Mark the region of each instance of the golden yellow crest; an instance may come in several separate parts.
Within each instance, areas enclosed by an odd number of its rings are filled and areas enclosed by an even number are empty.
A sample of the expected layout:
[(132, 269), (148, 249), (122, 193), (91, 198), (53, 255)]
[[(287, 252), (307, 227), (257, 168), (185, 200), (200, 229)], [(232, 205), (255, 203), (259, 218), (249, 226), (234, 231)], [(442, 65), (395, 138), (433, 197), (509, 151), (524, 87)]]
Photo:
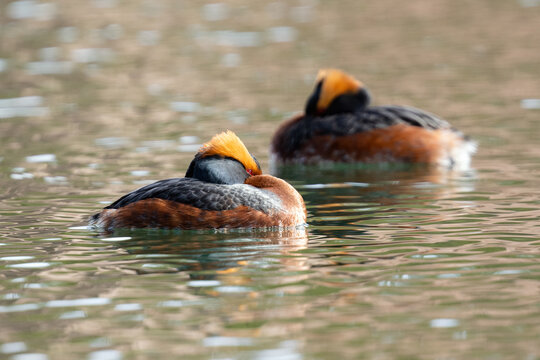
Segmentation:
[(234, 132), (228, 130), (214, 136), (210, 141), (206, 143), (200, 148), (199, 153), (202, 157), (216, 155), (233, 158), (237, 160), (243, 164), (247, 171), (251, 171), (251, 175), (261, 175), (262, 171), (249, 152), (243, 143)]
[(353, 93), (359, 90), (363, 85), (360, 81), (340, 70), (336, 69), (321, 69), (318, 74), (316, 83), (323, 81), (322, 87), (317, 105), (317, 111), (323, 112), (337, 96), (348, 93)]

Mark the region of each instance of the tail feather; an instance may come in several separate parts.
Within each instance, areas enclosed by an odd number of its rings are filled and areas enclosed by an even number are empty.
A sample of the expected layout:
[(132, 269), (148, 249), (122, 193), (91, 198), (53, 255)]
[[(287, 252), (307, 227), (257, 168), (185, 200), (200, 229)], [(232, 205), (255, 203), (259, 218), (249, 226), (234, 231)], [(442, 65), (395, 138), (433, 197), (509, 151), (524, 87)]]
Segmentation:
[(473, 140), (468, 136), (464, 136), (460, 144), (452, 148), (450, 154), (451, 159), (453, 164), (452, 168), (459, 171), (469, 170), (470, 168), (471, 159), (474, 153), (476, 153), (478, 146), (477, 142)]
[(90, 227), (97, 227), (100, 220), (100, 217), (101, 213), (96, 213), (90, 218), (88, 222)]

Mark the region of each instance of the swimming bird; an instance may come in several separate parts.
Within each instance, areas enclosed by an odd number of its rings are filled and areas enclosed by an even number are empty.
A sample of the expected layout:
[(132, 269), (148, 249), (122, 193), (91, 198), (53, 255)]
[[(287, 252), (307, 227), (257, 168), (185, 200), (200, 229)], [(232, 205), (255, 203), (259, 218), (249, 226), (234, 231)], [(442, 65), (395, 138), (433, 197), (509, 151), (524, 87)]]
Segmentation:
[(90, 220), (91, 226), (111, 231), (117, 228), (157, 228), (180, 229), (242, 228), (277, 227), (290, 227), (304, 224), (306, 220), (306, 209), (301, 195), (289, 184), (283, 180), (269, 175), (263, 175), (259, 163), (249, 152), (241, 140), (231, 130), (214, 136), (210, 141), (201, 147), (190, 164), (184, 177), (162, 180), (145, 186), (125, 195), (108, 206)]
[(274, 134), (271, 146), (271, 157), (274, 165), (291, 163), (304, 164), (315, 164), (323, 162), (351, 162), (374, 163), (390, 162), (431, 164), (448, 168), (465, 169), (469, 168), (471, 156), (476, 151), (476, 144), (444, 120), (435, 115), (413, 107), (396, 105), (370, 106), (370, 93), (360, 81), (338, 69), (324, 69), (319, 71), (314, 90), (307, 101), (304, 114), (296, 116), (283, 123)]

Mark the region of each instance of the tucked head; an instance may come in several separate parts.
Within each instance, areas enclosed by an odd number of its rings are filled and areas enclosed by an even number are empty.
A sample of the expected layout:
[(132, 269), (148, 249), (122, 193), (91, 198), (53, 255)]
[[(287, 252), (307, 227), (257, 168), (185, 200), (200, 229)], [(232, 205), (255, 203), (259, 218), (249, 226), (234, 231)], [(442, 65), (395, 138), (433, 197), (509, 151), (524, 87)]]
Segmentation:
[(195, 156), (188, 169), (185, 176), (196, 178), (203, 181), (224, 184), (242, 183), (249, 177), (253, 175), (261, 175), (262, 173), (259, 163), (253, 155), (251, 155), (241, 140), (231, 131), (227, 131), (216, 135), (208, 142), (203, 145)]
[(368, 91), (364, 87), (362, 83), (353, 77), (338, 69), (321, 69), (318, 74), (314, 91), (310, 96), (306, 104), (305, 113), (313, 116), (330, 115), (340, 113), (353, 112), (365, 108), (369, 103), (370, 99)]

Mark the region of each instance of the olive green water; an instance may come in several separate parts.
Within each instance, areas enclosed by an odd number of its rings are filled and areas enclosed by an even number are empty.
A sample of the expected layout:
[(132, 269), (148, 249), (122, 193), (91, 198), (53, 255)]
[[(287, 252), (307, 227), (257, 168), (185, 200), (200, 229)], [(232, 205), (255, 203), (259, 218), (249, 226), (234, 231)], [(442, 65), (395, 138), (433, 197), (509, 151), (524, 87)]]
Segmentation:
[[(212, 4), (196, 1), (0, 1), (0, 358), (22, 360), (71, 359), (540, 359), (540, 109), (540, 34), (540, 2), (536, 0), (344, 1), (236, 1)], [(269, 138), (280, 122), (301, 110), (319, 67), (340, 67), (362, 79), (378, 104), (409, 104), (438, 114), (477, 140), (479, 148), (470, 173), (450, 174), (418, 168), (388, 167), (288, 168), (279, 173), (303, 194), (308, 208), (309, 228), (280, 232), (194, 232), (126, 231), (106, 236), (85, 229), (86, 218), (121, 195), (153, 180), (182, 175), (198, 146), (220, 130), (234, 129), (267, 170)]]

